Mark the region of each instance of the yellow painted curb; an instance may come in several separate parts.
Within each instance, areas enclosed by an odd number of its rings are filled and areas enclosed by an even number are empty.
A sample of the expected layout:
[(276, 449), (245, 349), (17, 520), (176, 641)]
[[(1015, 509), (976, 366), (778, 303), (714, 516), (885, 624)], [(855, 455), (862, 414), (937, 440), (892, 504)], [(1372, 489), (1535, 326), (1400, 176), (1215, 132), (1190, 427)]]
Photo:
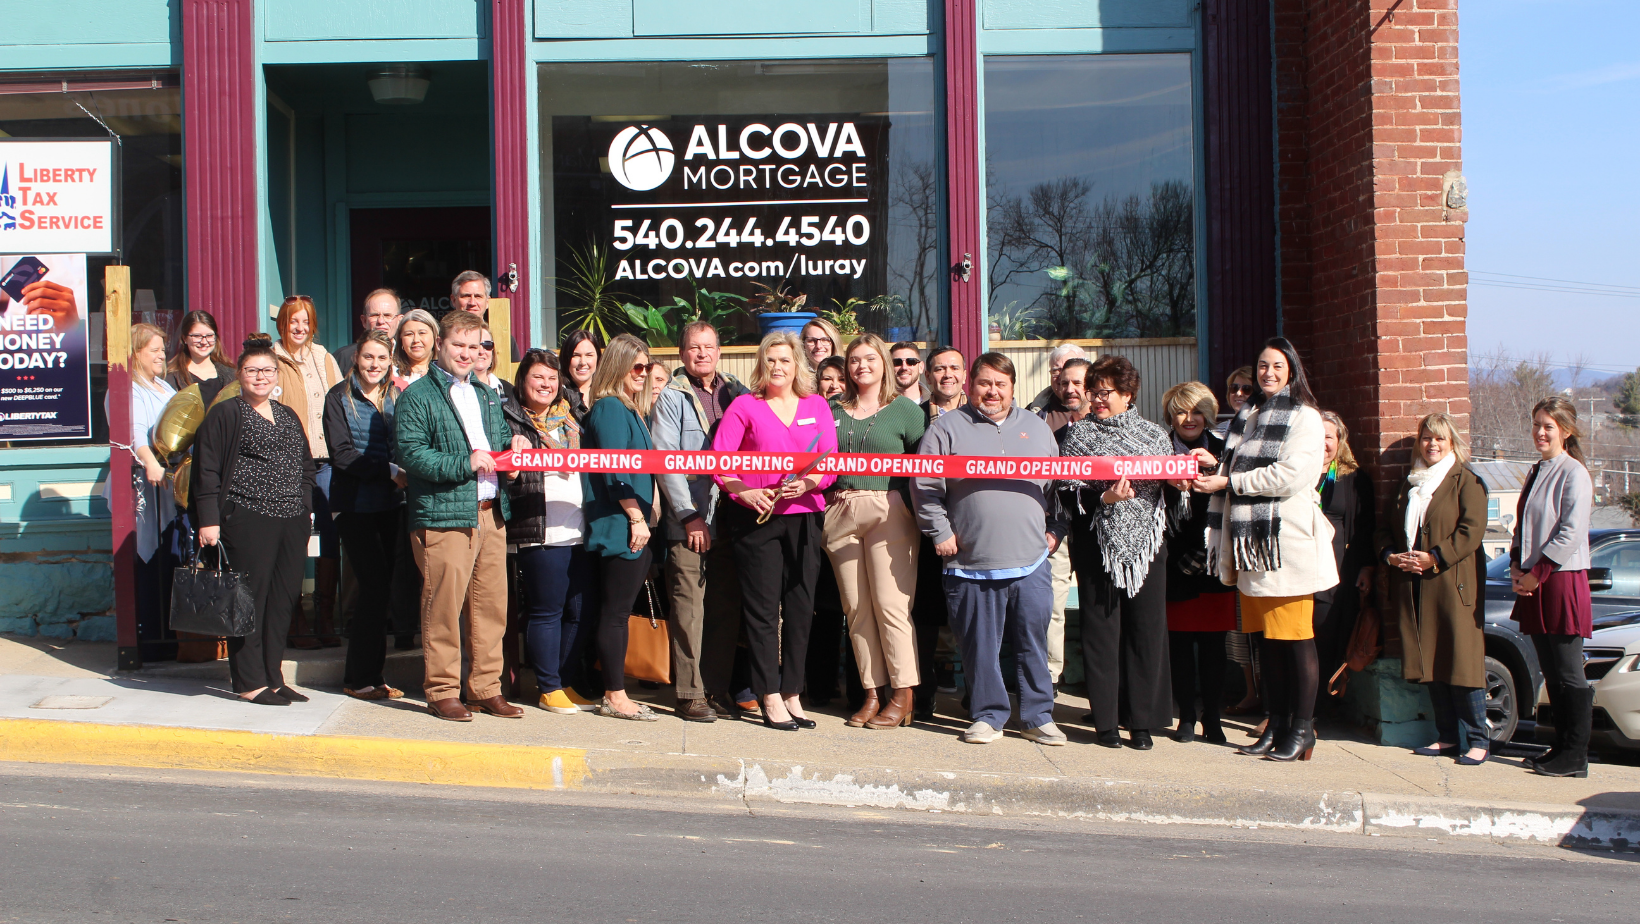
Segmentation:
[(0, 718), (0, 761), (245, 772), (436, 784), (539, 789), (578, 789), (590, 773), (584, 749), (459, 743), (338, 736), (302, 736), (145, 726), (117, 726), (86, 723)]

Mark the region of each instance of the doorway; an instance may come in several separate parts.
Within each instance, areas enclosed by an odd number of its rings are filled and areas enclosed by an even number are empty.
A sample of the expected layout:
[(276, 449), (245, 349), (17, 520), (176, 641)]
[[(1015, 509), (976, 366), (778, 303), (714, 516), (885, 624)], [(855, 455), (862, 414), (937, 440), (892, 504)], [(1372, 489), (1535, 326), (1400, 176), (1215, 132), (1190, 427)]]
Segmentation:
[[(374, 208), (349, 210), (352, 304), (356, 309), (371, 290), (386, 287), (398, 292), (403, 310), (422, 307), (440, 316), (450, 308), (450, 282), (459, 273), (469, 269), (491, 275), (491, 220), (489, 207), (434, 207), (426, 208)], [(351, 336), (356, 338), (360, 331), (356, 315), (350, 321)]]

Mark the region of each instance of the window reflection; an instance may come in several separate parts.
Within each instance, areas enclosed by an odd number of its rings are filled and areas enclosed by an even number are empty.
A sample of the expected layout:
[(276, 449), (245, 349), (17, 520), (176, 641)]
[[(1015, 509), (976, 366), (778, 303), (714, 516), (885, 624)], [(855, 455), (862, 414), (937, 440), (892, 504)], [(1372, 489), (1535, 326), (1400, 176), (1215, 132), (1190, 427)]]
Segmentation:
[(993, 339), (1010, 340), (1065, 338), (1190, 336), (1195, 332), (1195, 258), (1193, 232), (1193, 164), (1190, 56), (1189, 55), (992, 56), (985, 61), (989, 308)]

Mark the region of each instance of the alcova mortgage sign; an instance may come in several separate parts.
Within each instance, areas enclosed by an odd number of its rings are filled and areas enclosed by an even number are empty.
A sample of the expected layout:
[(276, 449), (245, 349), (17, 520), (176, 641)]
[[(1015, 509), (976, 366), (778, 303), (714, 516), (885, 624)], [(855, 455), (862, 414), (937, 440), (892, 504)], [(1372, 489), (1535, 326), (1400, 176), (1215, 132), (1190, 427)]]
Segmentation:
[[(591, 228), (609, 252), (616, 286), (644, 297), (658, 283), (692, 278), (707, 288), (753, 294), (754, 284), (787, 285), (817, 301), (824, 294), (880, 294), (886, 281), (886, 116), (874, 114), (667, 117), (651, 121), (594, 125), (587, 150), (597, 152), (601, 213)], [(565, 189), (559, 202), (587, 202), (587, 194)]]

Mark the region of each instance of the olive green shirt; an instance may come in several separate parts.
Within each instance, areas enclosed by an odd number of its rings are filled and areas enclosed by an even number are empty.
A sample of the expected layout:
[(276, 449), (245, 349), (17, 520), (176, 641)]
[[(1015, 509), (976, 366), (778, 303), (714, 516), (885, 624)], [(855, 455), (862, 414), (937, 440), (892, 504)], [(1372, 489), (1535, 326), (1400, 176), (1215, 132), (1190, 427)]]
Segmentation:
[[(927, 425), (925, 411), (912, 399), (900, 395), (869, 418), (857, 420), (834, 400), (831, 407), (837, 424), (837, 444), (839, 453), (915, 454)], [(909, 478), (905, 476), (880, 476), (843, 474), (838, 477), (831, 490), (897, 490), (909, 497)]]

